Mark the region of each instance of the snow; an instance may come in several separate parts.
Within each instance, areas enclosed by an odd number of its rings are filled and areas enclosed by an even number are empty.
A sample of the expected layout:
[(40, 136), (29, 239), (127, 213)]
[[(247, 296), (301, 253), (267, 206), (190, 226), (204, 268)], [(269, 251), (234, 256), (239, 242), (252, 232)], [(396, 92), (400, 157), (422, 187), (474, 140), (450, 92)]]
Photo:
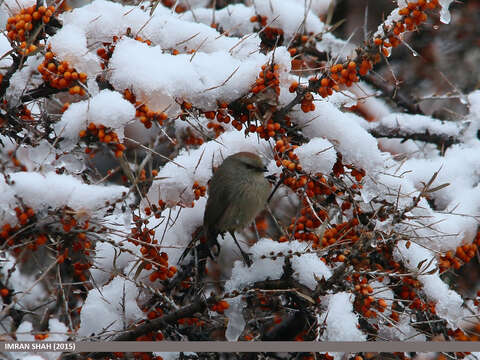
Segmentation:
[(453, 1), (454, 0), (440, 0), (439, 3), (441, 7), (440, 14), (440, 21), (446, 24), (450, 23), (451, 17), (450, 10), (449, 12), (449, 7)]
[(105, 285), (99, 289), (94, 289), (89, 292), (84, 304), (80, 315), (81, 323), (78, 331), (78, 335), (87, 337), (93, 334), (100, 335), (104, 332), (108, 333), (117, 330), (125, 330), (131, 323), (140, 319), (143, 315), (136, 302), (138, 290), (134, 283), (121, 277), (115, 277), (109, 284)]
[[(30, 309), (32, 310), (37, 307), (39, 303), (46, 300), (48, 296), (45, 287), (40, 283), (35, 283), (36, 278), (32, 275), (23, 274), (22, 270), (16, 265), (16, 259), (8, 253), (4, 253), (5, 255), (1, 262), (0, 273), (0, 278), (6, 279), (11, 271), (10, 282), (20, 289), (24, 291), (15, 295), (15, 300), (25, 309)], [(25, 291), (30, 289), (30, 291)]]
[(409, 315), (403, 314), (399, 314), (400, 318), (398, 322), (393, 324), (395, 325), (390, 327), (386, 326), (382, 326), (379, 330), (379, 335), (381, 338), (390, 339), (394, 341), (427, 341), (426, 336), (418, 331), (409, 324), (411, 320)]
[[(22, 198), (26, 205), (31, 207), (35, 210), (39, 210), (47, 208), (59, 208), (67, 206), (75, 210), (89, 212), (93, 213), (103, 208), (106, 201), (113, 203), (117, 199), (123, 196), (129, 190), (122, 186), (113, 186), (87, 185), (76, 178), (68, 175), (58, 175), (54, 173), (48, 173), (44, 175), (34, 172), (19, 172), (10, 175), (13, 182), (12, 188), (18, 196)], [(46, 191), (46, 189), (55, 189), (55, 191)]]
[(12, 48), (9, 41), (5, 34), (1, 33), (3, 34), (0, 34), (0, 58), (4, 57), (0, 60), (0, 70), (3, 75), (7, 70), (5, 69), (7, 68), (11, 65), (12, 61), (11, 57), (7, 56), (3, 57), (6, 53), (8, 53)]
[(329, 174), (332, 170), (337, 158), (336, 153), (334, 149), (334, 145), (325, 139), (317, 138), (313, 138), (307, 143), (294, 150), (304, 171), (310, 174), (314, 174), (318, 172), (325, 174)]
[(344, 292), (341, 292), (328, 296), (327, 300), (328, 302), (327, 310), (320, 316), (319, 323), (326, 323), (326, 330), (322, 338), (323, 341), (366, 341), (366, 335), (357, 328), (358, 320), (358, 316), (353, 311), (353, 297), (351, 294)]
[(213, 19), (226, 31), (231, 35), (239, 36), (252, 32), (254, 27), (258, 27), (258, 23), (253, 23), (247, 20), (257, 14), (267, 17), (267, 25), (271, 27), (278, 27), (284, 30), (285, 41), (289, 41), (296, 34), (304, 31), (308, 32), (319, 33), (324, 30), (324, 24), (315, 13), (319, 14), (325, 12), (329, 5), (330, 1), (318, 0), (312, 1), (310, 8), (311, 10), (305, 19), (306, 10), (304, 0), (255, 0), (252, 7), (248, 7), (242, 4), (233, 4), (214, 12), (210, 9), (195, 9), (186, 13), (181, 19), (191, 20), (196, 20), (210, 26)]
[(37, 67), (43, 60), (43, 58), (37, 55), (28, 57), (25, 62), (25, 66), (21, 69), (13, 74), (10, 80), (11, 85), (7, 88), (6, 95), (7, 100), (10, 104), (12, 106), (19, 103), (21, 101), (21, 97), (25, 94), (25, 88), (34, 88), (41, 85), (43, 81), (40, 77), (34, 76), (37, 71)]
[[(97, 242), (95, 249), (95, 255), (94, 264), (90, 271), (94, 283), (98, 286), (105, 285), (110, 279), (112, 273), (122, 272), (126, 274), (126, 270), (131, 264), (136, 262), (137, 258), (133, 255), (138, 253), (138, 247), (127, 241), (124, 235), (130, 232), (129, 226), (122, 225), (123, 219), (117, 215), (107, 216), (105, 221), (109, 223), (109, 228), (113, 230), (109, 237), (110, 242)], [(131, 224), (131, 220), (129, 215), (127, 224)]]
[(256, 13), (267, 17), (267, 22), (268, 26), (282, 28), (285, 34), (287, 42), (294, 34), (304, 31), (307, 33), (311, 32), (316, 33), (321, 33), (324, 29), (324, 25), (317, 16), (310, 12), (306, 13), (304, 5), (298, 1), (288, 0), (254, 0), (254, 6)]
[(85, 33), (82, 28), (72, 24), (67, 24), (60, 29), (55, 35), (48, 40), (52, 51), (60, 61), (66, 61), (79, 72), (84, 72), (89, 76), (94, 77), (101, 71), (99, 58), (89, 51), (87, 47), (87, 38)]
[(437, 268), (437, 262), (431, 251), (412, 242), (407, 249), (405, 241), (399, 241), (394, 251), (394, 257), (396, 261), (401, 260), (408, 270), (414, 273), (419, 273), (418, 280), (422, 283), (424, 292), (430, 300), (435, 301), (435, 305), (436, 313), (442, 318), (446, 320), (455, 327), (459, 327), (460, 321), (465, 312), (462, 308), (463, 301), (460, 295), (456, 292), (450, 289), (440, 278)]
[[(61, 342), (66, 341), (69, 336), (67, 333), (67, 326), (55, 318), (48, 319), (48, 336), (44, 341), (53, 342)], [(41, 355), (35, 355), (25, 352), (15, 352), (9, 353), (12, 358), (27, 360), (54, 360), (58, 359), (62, 352), (55, 352), (51, 351), (49, 352), (42, 352)], [(31, 322), (29, 321), (24, 321), (17, 327), (17, 341), (21, 342), (26, 341), (35, 341), (34, 335), (31, 333), (36, 333)]]
[(371, 123), (371, 128), (380, 127), (393, 130), (401, 128), (402, 133), (406, 134), (413, 133), (424, 133), (456, 137), (460, 135), (461, 128), (458, 123), (450, 122), (444, 122), (437, 120), (435, 120), (430, 117), (422, 115), (415, 115), (398, 113), (394, 113), (382, 117), (379, 122)]
[(257, 76), (260, 68), (268, 59), (263, 55), (255, 53), (244, 59), (236, 58), (224, 51), (209, 53), (199, 52), (193, 55), (187, 54), (172, 55), (164, 53), (158, 45), (150, 47), (144, 43), (129, 39), (119, 40), (110, 63), (111, 68), (110, 81), (117, 90), (130, 89), (137, 95), (137, 99), (146, 103), (151, 109), (163, 111), (167, 109), (172, 112), (179, 107), (175, 105), (175, 98), (181, 98), (204, 110), (211, 110), (217, 107), (217, 99), (221, 99), (228, 103), (249, 91)]
[(32, 323), (28, 321), (24, 321), (18, 326), (17, 331), (17, 340), (20, 341), (34, 341), (34, 337), (31, 333), (33, 329)]
[(0, 12), (7, 12), (9, 15), (18, 13), (21, 9), (29, 7), (33, 5), (35, 5), (36, 1), (34, 0), (4, 0), (1, 5)]
[(241, 295), (228, 300), (229, 308), (225, 311), (228, 321), (227, 328), (225, 332), (225, 336), (228, 341), (237, 341), (241, 334), (242, 334), (246, 324), (245, 320), (242, 313), (244, 308), (246, 307), (246, 303), (241, 299)]
[[(195, 21), (206, 25), (210, 25), (214, 19), (230, 36), (236, 36), (240, 37), (246, 34), (252, 33), (254, 28), (255, 24), (246, 20), (255, 15), (255, 11), (253, 7), (246, 6), (243, 4), (231, 4), (221, 9), (213, 11), (211, 9), (201, 8), (188, 11), (182, 15), (182, 20)], [(257, 36), (248, 36), (253, 39), (258, 38)]]
[(86, 129), (90, 122), (98, 126), (103, 125), (108, 128), (115, 130), (120, 141), (122, 141), (124, 132), (123, 131), (124, 127), (129, 123), (134, 120), (135, 114), (135, 107), (128, 101), (124, 99), (120, 93), (109, 90), (103, 90), (88, 100), (78, 102), (70, 105), (63, 115), (60, 121), (55, 124), (55, 130), (59, 135), (68, 139), (72, 143), (78, 142), (79, 132)]
[(379, 168), (383, 168), (385, 157), (378, 149), (377, 142), (368, 132), (359, 125), (358, 117), (351, 113), (344, 113), (328, 101), (321, 100), (315, 103), (316, 108), (313, 112), (305, 113), (299, 111), (295, 113), (294, 121), (304, 130), (304, 134), (311, 139), (315, 137), (321, 137), (325, 138), (335, 145), (335, 149), (342, 153), (344, 162), (353, 164), (364, 169), (369, 173), (376, 172)]
[[(196, 229), (203, 224), (203, 215), (206, 202), (206, 198), (200, 198), (195, 204), (194, 208), (186, 208), (179, 206), (168, 208), (162, 213), (163, 219), (150, 219), (151, 226), (159, 226), (155, 234), (155, 238), (161, 246), (161, 251), (168, 254), (170, 264), (177, 264), (181, 254), (189, 243)], [(155, 203), (159, 201), (151, 201)]]
[[(408, 159), (401, 171), (407, 171), (407, 176), (417, 188), (423, 187), (422, 183), (427, 183), (437, 170), (439, 174), (431, 186), (434, 187), (444, 184), (450, 185), (433, 193), (436, 204), (445, 214), (438, 214), (439, 219), (444, 219), (438, 226), (445, 234), (458, 234), (458, 241), (453, 241), (451, 236), (443, 241), (435, 240), (441, 249), (452, 249), (456, 246), (465, 238), (464, 242), (471, 242), (476, 232), (477, 223), (474, 218), (464, 217), (459, 214), (480, 214), (478, 203), (480, 199), (480, 193), (475, 178), (480, 171), (479, 165), (476, 160), (477, 146), (453, 145), (446, 152), (444, 156), (436, 156), (429, 159)], [(453, 213), (448, 213), (454, 209)]]
[[(111, 42), (114, 35), (124, 34), (128, 26), (135, 34), (148, 20), (148, 14), (137, 7), (131, 6), (124, 6), (119, 3), (111, 2), (103, 0), (96, 0), (84, 6), (77, 8), (72, 11), (63, 13), (61, 17), (64, 23), (80, 28), (87, 38), (87, 47), (94, 45), (99, 46), (101, 42)], [(163, 7), (158, 5), (157, 12), (168, 11)], [(83, 36), (78, 34), (72, 36)]]
[(331, 0), (306, 0), (308, 1), (302, 0), (296, 0), (294, 1), (300, 4), (305, 8), (309, 9), (317, 15), (326, 14), (329, 7), (333, 1)]
[[(328, 280), (332, 274), (330, 269), (325, 265), (315, 253), (306, 252), (307, 248), (306, 244), (296, 241), (292, 241), (288, 243), (279, 243), (270, 239), (261, 239), (247, 251), (252, 255), (251, 257), (253, 263), (251, 267), (247, 267), (242, 261), (235, 262), (230, 279), (225, 284), (225, 291), (230, 292), (243, 289), (259, 281), (280, 279), (284, 272), (284, 256), (278, 254), (286, 255), (290, 250), (294, 253), (298, 253), (301, 255), (295, 255), (290, 258), (293, 271), (293, 278), (312, 290), (316, 289), (317, 283), (317, 279), (323, 279)], [(241, 311), (245, 305), (239, 296), (229, 300), (230, 308), (225, 312), (229, 320), (226, 332), (227, 339), (230, 341), (236, 341), (242, 332), (245, 324)]]
[[(2, 178), (0, 181), (0, 189), (2, 189), (1, 204), (2, 224), (9, 223), (14, 226), (18, 221), (13, 210), (17, 205), (17, 199), (21, 199), (26, 206), (30, 207), (37, 213), (42, 213), (46, 214), (47, 210), (60, 209), (68, 207), (79, 214), (84, 213), (90, 215), (97, 215), (101, 216), (106, 211), (105, 206), (106, 202), (113, 204), (115, 201), (127, 194), (128, 189), (122, 186), (113, 186), (89, 185), (70, 175), (59, 175), (53, 172), (47, 172), (45, 175), (38, 172), (17, 172), (9, 174), (11, 184), (6, 184)], [(48, 191), (53, 188), (56, 191)]]

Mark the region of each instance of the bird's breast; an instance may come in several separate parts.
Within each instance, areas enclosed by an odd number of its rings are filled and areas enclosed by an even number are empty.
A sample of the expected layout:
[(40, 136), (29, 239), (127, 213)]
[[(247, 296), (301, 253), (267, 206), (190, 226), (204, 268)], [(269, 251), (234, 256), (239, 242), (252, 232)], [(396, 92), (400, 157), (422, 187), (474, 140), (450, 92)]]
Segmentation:
[(260, 211), (264, 209), (267, 199), (270, 193), (270, 185), (266, 179), (262, 177), (246, 182), (237, 182), (236, 190), (231, 202), (229, 204), (221, 221), (218, 225), (220, 231), (230, 231), (242, 229), (250, 225)]

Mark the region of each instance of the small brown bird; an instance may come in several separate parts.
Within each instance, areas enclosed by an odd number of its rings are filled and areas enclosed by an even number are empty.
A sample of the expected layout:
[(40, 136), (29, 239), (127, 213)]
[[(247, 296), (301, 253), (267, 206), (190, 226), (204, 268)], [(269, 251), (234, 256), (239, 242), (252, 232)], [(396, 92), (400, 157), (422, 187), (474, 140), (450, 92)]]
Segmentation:
[[(264, 209), (271, 190), (271, 185), (264, 175), (267, 170), (259, 156), (249, 152), (240, 152), (226, 158), (211, 178), (208, 191), (209, 195), (204, 213), (203, 230), (206, 240), (205, 244), (200, 244), (200, 260), (203, 254), (204, 262), (207, 256), (212, 258), (211, 249), (216, 246), (219, 250), (215, 253), (216, 257), (220, 251), (217, 238), (220, 233), (223, 237), (224, 232), (229, 232), (238, 246), (247, 265), (251, 264), (250, 260), (241, 248), (233, 232), (242, 229), (251, 224), (260, 211)], [(194, 239), (181, 256), (179, 262), (187, 255), (196, 239)]]

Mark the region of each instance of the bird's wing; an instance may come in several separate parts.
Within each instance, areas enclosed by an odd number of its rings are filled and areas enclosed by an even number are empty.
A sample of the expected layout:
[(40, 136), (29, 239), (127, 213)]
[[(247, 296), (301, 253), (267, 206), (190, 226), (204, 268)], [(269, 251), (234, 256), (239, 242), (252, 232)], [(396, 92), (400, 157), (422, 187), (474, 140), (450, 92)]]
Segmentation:
[(210, 192), (205, 210), (204, 217), (204, 224), (210, 224), (210, 228), (205, 230), (208, 232), (214, 232), (217, 234), (223, 230), (219, 226), (222, 218), (225, 214), (228, 209), (233, 197), (234, 193), (228, 187), (224, 186), (217, 186), (215, 192)]

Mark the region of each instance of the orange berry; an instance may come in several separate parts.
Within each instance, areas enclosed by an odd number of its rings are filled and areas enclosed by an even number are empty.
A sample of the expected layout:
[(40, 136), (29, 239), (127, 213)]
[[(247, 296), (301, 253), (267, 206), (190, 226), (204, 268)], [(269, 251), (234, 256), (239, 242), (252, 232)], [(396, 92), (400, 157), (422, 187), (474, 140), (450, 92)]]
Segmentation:
[(21, 224), (24, 225), (27, 223), (28, 219), (28, 215), (25, 213), (21, 213), (19, 217), (18, 217)]
[(60, 88), (64, 88), (68, 86), (68, 82), (63, 78), (61, 78), (58, 82), (58, 84)]
[(31, 208), (27, 208), (27, 211), (26, 212), (28, 217), (33, 217), (35, 214), (34, 210)]
[(42, 234), (38, 236), (36, 240), (36, 244), (39, 246), (45, 244), (47, 241), (47, 237), (43, 234)]

